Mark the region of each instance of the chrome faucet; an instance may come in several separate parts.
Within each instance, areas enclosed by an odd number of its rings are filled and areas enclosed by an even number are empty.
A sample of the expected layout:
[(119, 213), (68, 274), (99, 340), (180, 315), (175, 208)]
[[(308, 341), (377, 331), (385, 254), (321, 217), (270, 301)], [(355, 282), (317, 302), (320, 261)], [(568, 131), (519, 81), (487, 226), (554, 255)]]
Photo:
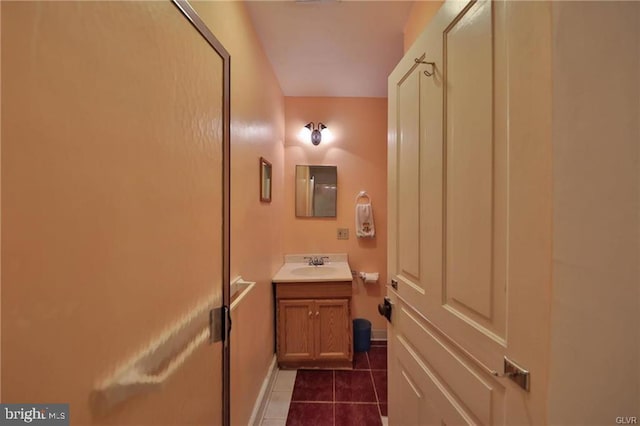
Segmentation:
[(320, 266), (324, 265), (325, 261), (325, 259), (329, 260), (329, 257), (325, 256), (319, 257), (321, 258), (315, 257), (311, 257), (305, 256), (304, 259), (308, 261), (308, 265), (311, 266)]

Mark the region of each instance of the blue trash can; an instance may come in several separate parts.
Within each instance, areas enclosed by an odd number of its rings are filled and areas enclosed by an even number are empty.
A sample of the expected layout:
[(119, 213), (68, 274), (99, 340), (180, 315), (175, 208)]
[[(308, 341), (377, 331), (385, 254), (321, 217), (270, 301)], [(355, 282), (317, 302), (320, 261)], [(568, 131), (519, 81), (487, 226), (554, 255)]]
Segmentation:
[(354, 352), (368, 352), (370, 348), (371, 340), (371, 323), (369, 320), (361, 318), (357, 318), (353, 320), (354, 348)]

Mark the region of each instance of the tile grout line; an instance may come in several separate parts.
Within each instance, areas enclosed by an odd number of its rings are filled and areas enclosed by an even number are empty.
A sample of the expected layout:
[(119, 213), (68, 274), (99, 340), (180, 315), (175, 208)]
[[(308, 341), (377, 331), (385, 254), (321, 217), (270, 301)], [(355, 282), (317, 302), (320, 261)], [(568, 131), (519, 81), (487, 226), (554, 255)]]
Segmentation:
[(287, 423), (288, 418), (289, 414), (290, 409), (291, 411), (291, 407), (293, 400), (293, 394), (297, 380), (297, 375), (298, 371), (296, 368), (295, 372), (296, 372), (293, 382), (293, 385), (291, 389), (290, 401), (289, 402), (289, 407), (287, 411), (287, 415), (285, 421), (285, 426)]
[(337, 404), (346, 405), (376, 405), (377, 407), (378, 403), (376, 402), (354, 401), (339, 401), (335, 403)]
[[(371, 379), (373, 384), (374, 390), (376, 396), (378, 412), (381, 421), (382, 423), (382, 415), (380, 403), (380, 398), (378, 394), (375, 380), (373, 376), (373, 369), (369, 369)], [(368, 362), (369, 360), (369, 356), (368, 352), (366, 353), (367, 357)], [(369, 362), (369, 366), (371, 367), (371, 363)]]
[(333, 372), (333, 420), (333, 425), (335, 426), (336, 422), (336, 373), (334, 369)]

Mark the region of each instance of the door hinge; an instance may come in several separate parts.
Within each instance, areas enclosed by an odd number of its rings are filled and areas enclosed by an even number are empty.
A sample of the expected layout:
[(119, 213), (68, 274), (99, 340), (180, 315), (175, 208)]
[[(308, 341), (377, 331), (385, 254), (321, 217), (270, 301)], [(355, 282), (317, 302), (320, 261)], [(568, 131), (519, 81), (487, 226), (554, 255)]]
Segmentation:
[(227, 306), (224, 305), (219, 307), (211, 309), (209, 313), (210, 336), (209, 341), (211, 343), (220, 341), (227, 342), (231, 331), (231, 320), (230, 311)]

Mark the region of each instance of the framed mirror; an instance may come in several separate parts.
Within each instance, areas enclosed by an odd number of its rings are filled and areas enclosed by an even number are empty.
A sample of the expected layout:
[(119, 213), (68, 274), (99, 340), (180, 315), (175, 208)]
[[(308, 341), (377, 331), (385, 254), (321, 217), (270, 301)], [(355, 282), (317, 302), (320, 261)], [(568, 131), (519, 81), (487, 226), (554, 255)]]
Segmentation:
[(295, 209), (297, 217), (336, 217), (337, 181), (337, 166), (296, 165), (296, 202)]
[(271, 202), (272, 183), (272, 167), (271, 163), (262, 157), (260, 157), (260, 202)]

